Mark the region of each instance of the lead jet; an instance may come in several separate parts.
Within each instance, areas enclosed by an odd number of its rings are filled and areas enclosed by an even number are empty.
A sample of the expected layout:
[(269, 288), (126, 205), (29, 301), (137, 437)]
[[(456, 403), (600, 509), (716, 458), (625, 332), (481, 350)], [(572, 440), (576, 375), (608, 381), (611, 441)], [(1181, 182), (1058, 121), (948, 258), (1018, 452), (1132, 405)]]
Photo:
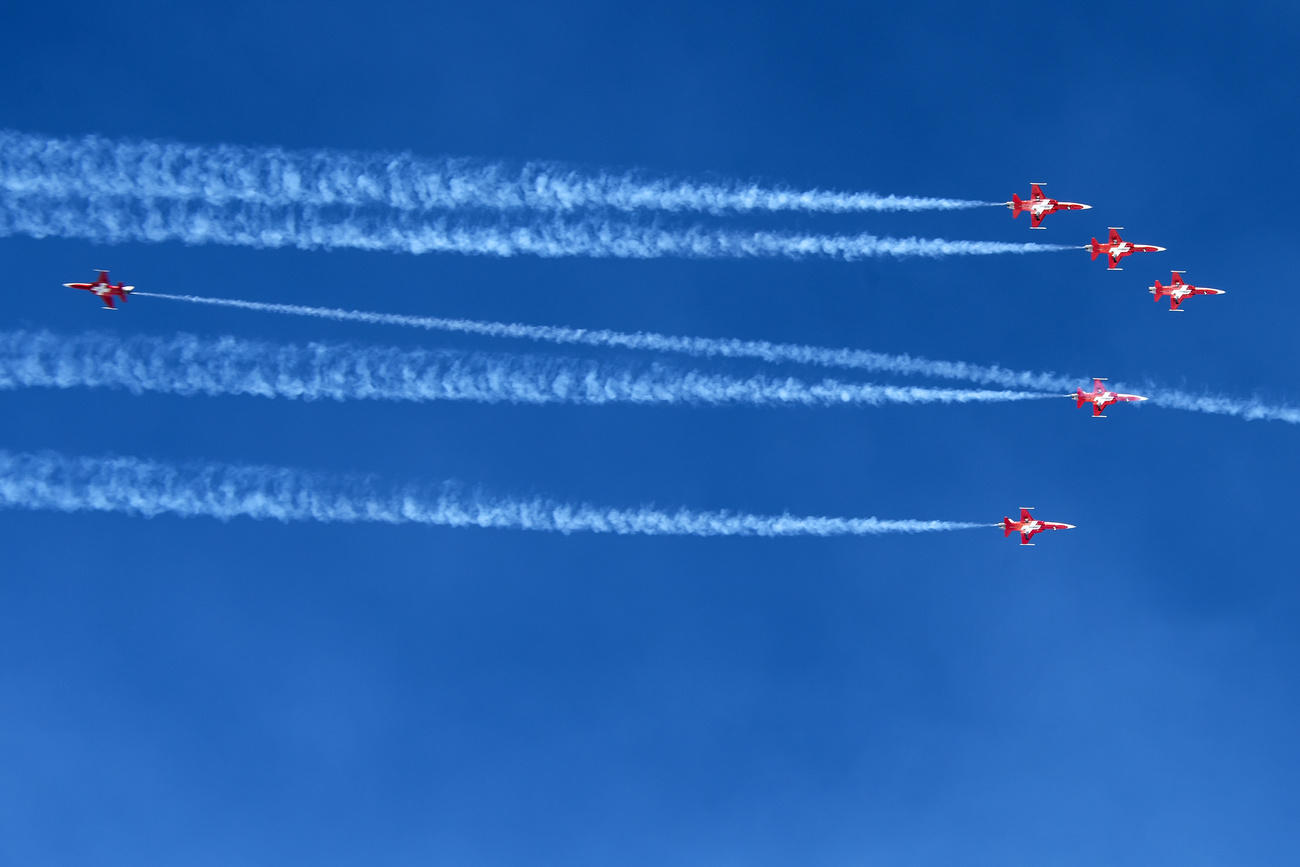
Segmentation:
[(1153, 295), (1153, 301), (1159, 302), (1160, 298), (1166, 295), (1170, 297), (1170, 312), (1181, 312), (1180, 305), (1186, 298), (1197, 295), (1217, 295), (1226, 294), (1225, 291), (1207, 287), (1200, 287), (1184, 282), (1181, 277), (1182, 271), (1172, 271), (1172, 280), (1170, 286), (1163, 286), (1158, 279), (1149, 290)]
[(1041, 189), (1042, 183), (1031, 183), (1031, 193), (1028, 201), (1020, 199), (1018, 195), (1014, 194), (1012, 200), (1004, 205), (1012, 210), (1013, 219), (1018, 218), (1019, 214), (1023, 212), (1030, 214), (1031, 229), (1041, 229), (1043, 219), (1049, 214), (1064, 210), (1076, 210), (1091, 209), (1091, 205), (1060, 201), (1046, 197)]
[(1103, 412), (1108, 407), (1117, 402), (1129, 402), (1144, 401), (1149, 398), (1137, 395), (1118, 393), (1108, 390), (1103, 384), (1107, 378), (1093, 378), (1094, 388), (1091, 393), (1084, 392), (1082, 388), (1077, 389), (1076, 393), (1065, 396), (1076, 399), (1076, 408), (1081, 408), (1086, 404), (1092, 404), (1093, 418), (1104, 418)]
[(106, 309), (115, 310), (114, 297), (120, 298), (125, 304), (129, 294), (136, 288), (122, 283), (112, 284), (109, 280), (108, 270), (98, 270), (98, 279), (92, 283), (64, 283), (65, 287), (88, 291), (92, 292), (102, 300)]
[(1136, 244), (1123, 240), (1117, 232), (1124, 227), (1109, 227), (1109, 239), (1107, 243), (1099, 243), (1096, 238), (1092, 238), (1091, 245), (1083, 249), (1089, 249), (1093, 260), (1103, 253), (1107, 254), (1109, 263), (1108, 270), (1124, 270), (1118, 266), (1121, 259), (1135, 252), (1163, 252), (1166, 248), (1160, 246)]
[(1035, 507), (1020, 507), (1020, 520), (1016, 521), (1009, 517), (1004, 517), (1002, 524), (997, 526), (1002, 526), (1004, 530), (1004, 538), (1010, 536), (1012, 532), (1019, 532), (1021, 536), (1020, 546), (1031, 546), (1035, 544), (1029, 541), (1034, 535), (1045, 530), (1075, 529), (1075, 525), (1065, 523), (1041, 521), (1034, 518), (1029, 511)]

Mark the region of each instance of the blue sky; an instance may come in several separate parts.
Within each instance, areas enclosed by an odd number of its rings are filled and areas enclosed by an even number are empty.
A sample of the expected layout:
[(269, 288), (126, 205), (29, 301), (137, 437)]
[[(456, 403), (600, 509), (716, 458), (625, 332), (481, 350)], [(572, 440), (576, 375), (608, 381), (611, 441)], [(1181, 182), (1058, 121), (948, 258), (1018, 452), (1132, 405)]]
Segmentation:
[[(1296, 485), (1295, 428), (1138, 406), (1094, 423), (1063, 400), (987, 406), (799, 409), (348, 404), (27, 390), (1, 394), (4, 449), (265, 463), (420, 480), (455, 478), (490, 490), (616, 505), (995, 521), (1023, 503), (1080, 527), (1022, 551), (995, 530), (857, 539), (608, 538), (485, 531), (6, 512), (0, 609), (0, 861), (36, 864), (670, 864), (1091, 865), (1278, 863), (1298, 842), (1288, 809), (1300, 760), (1294, 739), (1297, 594), (1289, 527)], [(30, 4), (7, 15), (0, 127), (39, 133), (465, 155), (856, 190), (1003, 200), (1035, 179), (1095, 210), (1051, 216), (1040, 234), (1001, 211), (731, 220), (738, 226), (1081, 244), (1110, 225), (1169, 249), (1110, 274), (1083, 253), (869, 262), (495, 259), (0, 239), (11, 327), (511, 349), (513, 345), (136, 300), (112, 320), (60, 284), (102, 265), (143, 289), (445, 316), (794, 341), (1161, 383), (1295, 401), (1294, 296), (1284, 282), (1295, 225), (1295, 9), (1282, 2), (1192, 9), (1183, 4), (817, 5), (378, 3), (329, 5)], [(1171, 317), (1144, 289), (1174, 266), (1229, 293)], [(757, 366), (731, 361), (697, 366), (748, 374)]]

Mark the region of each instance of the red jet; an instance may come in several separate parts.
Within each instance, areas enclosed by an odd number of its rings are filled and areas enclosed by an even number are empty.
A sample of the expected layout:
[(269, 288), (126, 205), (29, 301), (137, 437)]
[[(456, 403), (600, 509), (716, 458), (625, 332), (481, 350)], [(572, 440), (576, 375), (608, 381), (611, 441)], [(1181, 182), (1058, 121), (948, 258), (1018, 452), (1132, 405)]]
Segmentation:
[(1013, 194), (1013, 200), (1004, 204), (1012, 210), (1013, 219), (1017, 218), (1021, 212), (1029, 213), (1031, 220), (1031, 229), (1039, 229), (1044, 228), (1041, 224), (1046, 215), (1059, 211), (1091, 209), (1091, 205), (1059, 201), (1046, 197), (1041, 189), (1042, 183), (1031, 183), (1031, 192), (1029, 201), (1021, 200), (1018, 195)]
[(1118, 393), (1107, 390), (1103, 385), (1105, 378), (1094, 378), (1094, 390), (1090, 393), (1086, 393), (1080, 388), (1073, 394), (1065, 396), (1077, 399), (1076, 408), (1081, 408), (1086, 404), (1091, 403), (1093, 410), (1093, 418), (1104, 418), (1103, 412), (1108, 407), (1117, 402), (1127, 402), (1144, 401), (1149, 398), (1137, 395)]
[(1091, 242), (1091, 246), (1084, 249), (1090, 249), (1093, 261), (1102, 253), (1107, 254), (1109, 262), (1108, 270), (1124, 270), (1117, 265), (1121, 259), (1135, 252), (1161, 252), (1167, 249), (1161, 246), (1136, 244), (1122, 240), (1117, 230), (1124, 227), (1110, 227), (1108, 243), (1100, 244), (1094, 236)]
[(1040, 521), (1034, 518), (1030, 512), (1031, 507), (1020, 507), (1020, 520), (1016, 521), (1008, 517), (1004, 517), (1002, 524), (1005, 538), (1013, 532), (1019, 532), (1021, 536), (1020, 546), (1031, 546), (1035, 545), (1029, 541), (1034, 535), (1045, 530), (1075, 529), (1075, 525), (1064, 523)]
[(1224, 290), (1197, 286), (1185, 283), (1181, 277), (1181, 271), (1173, 271), (1171, 285), (1163, 286), (1157, 278), (1155, 285), (1148, 290), (1154, 294), (1153, 300), (1157, 302), (1164, 296), (1169, 296), (1171, 300), (1170, 312), (1181, 312), (1180, 305), (1186, 298), (1197, 295), (1217, 295), (1226, 294)]
[(109, 280), (108, 270), (98, 270), (98, 279), (92, 283), (64, 283), (64, 287), (90, 291), (97, 295), (103, 302), (106, 309), (115, 309), (113, 298), (118, 296), (125, 304), (129, 294), (136, 288), (122, 283), (112, 284)]

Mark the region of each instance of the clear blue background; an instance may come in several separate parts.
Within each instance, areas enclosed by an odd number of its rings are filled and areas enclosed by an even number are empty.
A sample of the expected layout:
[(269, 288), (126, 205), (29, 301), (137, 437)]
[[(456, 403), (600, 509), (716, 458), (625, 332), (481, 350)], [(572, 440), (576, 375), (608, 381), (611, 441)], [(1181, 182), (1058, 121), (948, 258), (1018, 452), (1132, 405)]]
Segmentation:
[[(781, 540), (632, 538), (7, 512), (0, 535), (0, 862), (16, 864), (604, 865), (727, 864), (1031, 865), (1279, 864), (1295, 854), (1296, 743), (1295, 427), (1125, 406), (1096, 423), (1066, 403), (835, 410), (347, 404), (38, 391), (0, 395), (0, 447), (258, 462), (436, 480), (450, 476), (491, 490), (614, 504), (994, 521), (1024, 503), (1080, 527), (1022, 551), (994, 529), (917, 537)], [(144, 289), (481, 318), (843, 345), (950, 358), (1295, 400), (1294, 176), (1297, 12), (1291, 3), (1203, 4), (371, 3), (17, 4), (5, 12), (0, 126), (41, 133), (527, 158), (844, 189), (1004, 200), (1036, 179), (1095, 211), (1051, 216), (1040, 234), (1001, 211), (780, 219), (787, 229), (1081, 243), (1111, 224), (1170, 250), (1109, 274), (1083, 252), (931, 261), (544, 261), (138, 246), (104, 249), (73, 241), (0, 240), (9, 326), (475, 346), (473, 341), (145, 301), (111, 317), (60, 285), (102, 265)], [(1229, 293), (1171, 317), (1144, 289), (1173, 266)]]

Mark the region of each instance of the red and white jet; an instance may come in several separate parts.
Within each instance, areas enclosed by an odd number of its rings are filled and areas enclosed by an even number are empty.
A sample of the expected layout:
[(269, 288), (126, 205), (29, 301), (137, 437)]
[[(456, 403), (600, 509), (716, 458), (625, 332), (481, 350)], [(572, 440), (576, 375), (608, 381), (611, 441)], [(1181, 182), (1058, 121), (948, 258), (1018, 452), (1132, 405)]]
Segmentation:
[(1124, 227), (1109, 227), (1109, 239), (1107, 243), (1099, 243), (1095, 237), (1091, 240), (1091, 245), (1083, 249), (1090, 249), (1093, 261), (1102, 253), (1107, 254), (1109, 262), (1108, 270), (1124, 270), (1118, 266), (1121, 259), (1135, 252), (1163, 252), (1166, 248), (1160, 246), (1136, 244), (1125, 241), (1119, 235), (1117, 230)]
[(1224, 290), (1205, 287), (1200, 287), (1184, 282), (1181, 277), (1182, 271), (1173, 271), (1171, 285), (1163, 286), (1157, 278), (1155, 285), (1148, 290), (1154, 294), (1153, 300), (1157, 302), (1164, 296), (1169, 296), (1171, 300), (1170, 312), (1181, 312), (1180, 305), (1186, 298), (1197, 295), (1217, 295), (1226, 294)]
[(1041, 189), (1042, 183), (1031, 183), (1031, 193), (1028, 201), (1020, 199), (1015, 193), (1012, 200), (1004, 205), (1012, 210), (1013, 219), (1018, 218), (1020, 213), (1025, 212), (1029, 214), (1031, 219), (1031, 229), (1039, 229), (1044, 228), (1041, 224), (1046, 215), (1059, 211), (1091, 209), (1091, 205), (1060, 201), (1046, 197)]
[(1149, 398), (1137, 395), (1118, 393), (1110, 391), (1104, 387), (1105, 378), (1093, 378), (1094, 388), (1091, 393), (1086, 393), (1080, 388), (1073, 394), (1065, 396), (1076, 399), (1076, 408), (1081, 408), (1086, 404), (1091, 404), (1093, 409), (1093, 418), (1104, 418), (1103, 412), (1108, 407), (1117, 402), (1129, 402), (1144, 401)]
[(112, 284), (109, 280), (108, 270), (97, 269), (98, 277), (94, 283), (64, 283), (65, 287), (88, 291), (92, 292), (102, 300), (106, 309), (115, 309), (113, 298), (118, 296), (125, 304), (129, 294), (136, 288), (122, 283)]
[(1075, 529), (1075, 525), (1065, 523), (1041, 521), (1034, 518), (1029, 511), (1034, 507), (1020, 507), (1020, 520), (1016, 521), (1009, 517), (1004, 517), (1002, 524), (1004, 531), (1004, 538), (1010, 536), (1012, 532), (1019, 532), (1021, 536), (1020, 546), (1031, 546), (1035, 544), (1029, 541), (1034, 535), (1045, 530)]

